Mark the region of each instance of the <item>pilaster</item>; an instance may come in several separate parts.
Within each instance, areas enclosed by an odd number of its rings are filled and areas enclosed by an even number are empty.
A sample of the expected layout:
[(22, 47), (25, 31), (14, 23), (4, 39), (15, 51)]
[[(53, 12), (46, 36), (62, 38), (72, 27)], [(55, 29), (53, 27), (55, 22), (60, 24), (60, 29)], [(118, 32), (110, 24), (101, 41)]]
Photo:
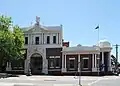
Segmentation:
[(46, 48), (44, 48), (43, 57), (42, 55), (43, 60), (43, 64), (42, 73), (47, 74), (48, 74), (48, 61), (46, 57)]
[(112, 71), (111, 60), (111, 58), (110, 51), (108, 57), (108, 61), (109, 65), (108, 63), (109, 66), (108, 71)]
[(92, 72), (97, 72), (97, 64), (96, 66), (97, 63), (96, 61), (97, 59), (96, 55), (97, 56), (96, 54), (92, 54)]
[(80, 60), (80, 54), (78, 54), (78, 72), (80, 72), (80, 67), (81, 69), (80, 63), (81, 65)]

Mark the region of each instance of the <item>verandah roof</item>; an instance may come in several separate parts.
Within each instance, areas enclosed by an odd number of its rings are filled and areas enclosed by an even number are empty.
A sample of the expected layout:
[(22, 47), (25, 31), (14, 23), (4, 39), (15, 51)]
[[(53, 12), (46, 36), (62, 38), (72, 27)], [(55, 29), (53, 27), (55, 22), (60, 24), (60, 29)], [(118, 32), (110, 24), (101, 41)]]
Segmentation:
[(78, 46), (74, 47), (67, 47), (63, 48), (62, 52), (76, 52), (89, 51), (99, 51), (99, 48), (98, 47), (90, 46)]

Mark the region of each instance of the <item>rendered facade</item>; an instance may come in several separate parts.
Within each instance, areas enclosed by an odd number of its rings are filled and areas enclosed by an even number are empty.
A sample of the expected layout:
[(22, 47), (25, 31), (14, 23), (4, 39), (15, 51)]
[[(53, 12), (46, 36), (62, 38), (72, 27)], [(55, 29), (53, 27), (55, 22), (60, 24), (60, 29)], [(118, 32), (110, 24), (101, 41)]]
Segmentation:
[[(76, 74), (80, 72), (84, 75), (91, 75), (104, 72), (105, 73), (111, 72), (112, 71), (111, 64), (111, 51), (112, 49), (111, 44), (107, 41), (100, 41), (99, 44), (91, 46), (82, 46), (80, 45), (72, 47), (67, 46), (63, 46), (63, 29), (62, 25), (56, 26), (44, 26), (40, 25), (38, 20), (36, 20), (36, 24), (32, 26), (23, 28), (24, 32), (25, 40), (25, 49), (27, 49), (27, 57), (25, 61), (25, 65), (24, 72), (27, 73), (30, 67), (32, 74), (62, 74), (60, 75), (67, 74)], [(101, 70), (98, 69), (100, 69), (102, 64), (104, 65)]]

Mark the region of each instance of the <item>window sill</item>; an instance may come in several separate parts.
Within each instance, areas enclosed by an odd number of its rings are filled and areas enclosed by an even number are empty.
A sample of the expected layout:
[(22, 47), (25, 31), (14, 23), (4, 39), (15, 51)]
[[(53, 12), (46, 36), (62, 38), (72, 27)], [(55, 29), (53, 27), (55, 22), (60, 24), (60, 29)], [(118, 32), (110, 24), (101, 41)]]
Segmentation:
[(61, 68), (59, 67), (48, 67), (51, 68), (55, 68), (53, 69), (57, 68)]
[(69, 68), (69, 70), (75, 70), (75, 68)]
[(84, 68), (82, 69), (86, 69), (86, 70), (90, 68)]

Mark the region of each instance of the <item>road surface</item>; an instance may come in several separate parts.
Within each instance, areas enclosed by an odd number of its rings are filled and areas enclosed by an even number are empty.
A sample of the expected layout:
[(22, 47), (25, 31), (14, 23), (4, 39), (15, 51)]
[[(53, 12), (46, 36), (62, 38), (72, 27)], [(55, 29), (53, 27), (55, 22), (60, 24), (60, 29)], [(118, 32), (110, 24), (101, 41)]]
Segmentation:
[[(76, 76), (29, 76), (21, 75), (18, 77), (12, 77), (1, 79), (0, 80), (0, 86), (78, 86), (78, 84), (79, 78)], [(120, 77), (118, 76), (109, 76), (99, 77), (95, 76), (97, 77), (93, 76), (82, 76), (81, 78), (81, 82), (82, 86), (119, 86), (120, 84)]]

